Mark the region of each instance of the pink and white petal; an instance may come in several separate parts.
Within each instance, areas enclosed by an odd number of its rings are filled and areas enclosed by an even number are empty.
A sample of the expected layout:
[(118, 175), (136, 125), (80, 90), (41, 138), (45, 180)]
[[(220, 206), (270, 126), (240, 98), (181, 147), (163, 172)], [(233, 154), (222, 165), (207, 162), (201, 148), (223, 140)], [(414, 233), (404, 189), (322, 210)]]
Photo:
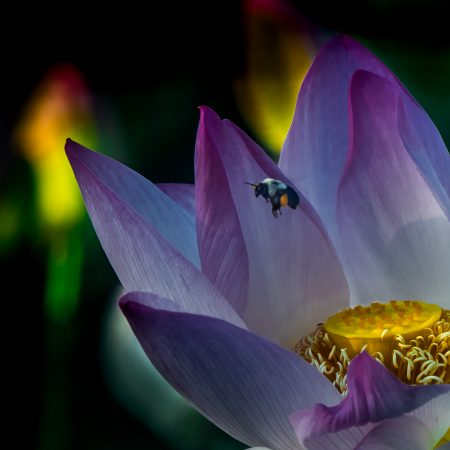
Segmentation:
[[(196, 179), (199, 180), (196, 203), (206, 220), (202, 221), (210, 232), (210, 239), (205, 244), (213, 254), (222, 252), (221, 242), (213, 239), (224, 224), (231, 222), (240, 227), (238, 256), (245, 244), (248, 260), (248, 295), (243, 316), (249, 327), (257, 332), (286, 345), (291, 345), (325, 317), (348, 305), (349, 297), (347, 284), (334, 249), (318, 216), (305, 198), (300, 193), (300, 205), (295, 211), (286, 207), (278, 221), (272, 217), (271, 208), (262, 198), (255, 198), (254, 191), (243, 182), (256, 183), (268, 177), (280, 180), (292, 186), (292, 184), (266, 154), (246, 135), (229, 121), (222, 121), (211, 109), (203, 108), (197, 143), (197, 168)], [(220, 180), (228, 186), (227, 196), (223, 195), (224, 189), (215, 190), (215, 180)], [(201, 247), (200, 252), (202, 262), (205, 249)], [(211, 167), (215, 170), (208, 174), (206, 169)], [(210, 192), (208, 197), (204, 191)]]
[[(350, 364), (348, 375), (348, 395), (338, 405), (331, 407), (319, 404), (310, 410), (299, 411), (291, 415), (290, 419), (300, 443), (311, 437), (319, 436), (325, 433), (332, 433), (373, 422), (378, 422), (409, 413), (442, 396), (442, 400), (429, 406), (436, 408), (436, 413), (441, 411), (439, 405), (447, 399), (450, 392), (450, 385), (438, 385), (412, 386), (402, 383), (387, 368), (364, 352), (355, 357)], [(431, 414), (427, 415), (422, 413), (421, 418), (429, 418), (434, 419), (435, 415)]]
[[(304, 444), (308, 450), (326, 450), (330, 449), (339, 450), (367, 450), (371, 449), (384, 450), (420, 450), (431, 449), (435, 447), (435, 441), (428, 427), (414, 416), (407, 414), (403, 416), (385, 420), (377, 424), (371, 423), (364, 425), (333, 433), (324, 434), (305, 439)], [(414, 430), (410, 434), (409, 430)], [(439, 447), (440, 450), (444, 447)]]
[(168, 196), (173, 200), (180, 206), (186, 210), (189, 214), (195, 218), (195, 193), (193, 184), (175, 183), (160, 183), (156, 186)]
[(253, 447), (251, 448), (246, 449), (249, 450), (272, 450), (265, 447)]
[(400, 298), (421, 299), (445, 306), (449, 303), (450, 279), (450, 223), (438, 200), (404, 147), (398, 132), (397, 121), (398, 88), (385, 79), (365, 71), (357, 71), (354, 76), (351, 89), (352, 145), (345, 172), (339, 188), (337, 212), (341, 236), (347, 262), (346, 271), (352, 293), (352, 303), (369, 303), (376, 299)]
[[(376, 450), (396, 450), (400, 449), (411, 450), (421, 450), (434, 448), (439, 440), (434, 437), (429, 428), (429, 422), (427, 422), (428, 426), (414, 414), (407, 414), (403, 416), (385, 420), (377, 424), (371, 423), (361, 426), (354, 427), (334, 433), (323, 434), (308, 438), (304, 440), (305, 447), (309, 450), (327, 450), (331, 448), (335, 450), (347, 450), (351, 449), (360, 450), (378, 449)], [(447, 408), (442, 408), (441, 411), (448, 423), (448, 414), (444, 409), (448, 410), (448, 405)], [(439, 447), (439, 450), (444, 450), (445, 447)], [(411, 434), (408, 430), (414, 430)]]
[(400, 95), (398, 109), (398, 126), (401, 139), (406, 149), (419, 168), (430, 187), (436, 195), (447, 214), (450, 220), (450, 155), (441, 137), (439, 132), (425, 111), (411, 97), (404, 95)]
[(439, 442), (446, 433), (450, 433), (450, 391), (449, 393), (441, 395), (431, 400), (420, 407), (412, 411), (410, 414), (426, 424), (432, 436), (434, 447)]
[[(245, 328), (244, 323), (226, 301), (203, 274), (187, 259), (169, 243), (159, 231), (126, 201), (114, 191), (75, 154), (71, 149), (67, 150), (91, 219), (103, 248), (126, 291), (136, 290), (149, 291), (178, 303), (182, 309), (190, 312), (218, 317)], [(175, 208), (181, 209), (174, 202)]]
[[(92, 151), (69, 139), (66, 144), (66, 152), (76, 176), (78, 171), (89, 171), (92, 177), (97, 179), (127, 205), (155, 228), (161, 236), (194, 265), (199, 268), (199, 258), (195, 230), (195, 221), (193, 217), (168, 196), (166, 195), (152, 183), (136, 172), (122, 164), (108, 157)], [(82, 193), (84, 186), (80, 186)]]
[(150, 360), (171, 385), (197, 408), (200, 412), (225, 431), (250, 446), (260, 446), (284, 450), (301, 449), (287, 418), (290, 412), (299, 408), (312, 407), (317, 400), (336, 405), (341, 397), (328, 380), (317, 372), (314, 368), (293, 353), (257, 335), (234, 326), (224, 321), (208, 317), (156, 309), (151, 306), (155, 297), (150, 294), (140, 294), (128, 293), (120, 302), (121, 308)]
[(424, 450), (433, 448), (432, 437), (426, 425), (415, 417), (406, 414), (405, 416), (393, 418), (382, 422), (374, 427), (365, 437), (354, 450)]
[(335, 215), (336, 207), (336, 193), (344, 168), (349, 145), (349, 118), (348, 97), (351, 79), (354, 72), (359, 69), (364, 69), (390, 79), (395, 79), (390, 71), (369, 51), (357, 42), (346, 36), (337, 36), (329, 41), (323, 48), (315, 59), (301, 87), (292, 124), (282, 150), (279, 165), (283, 171), (311, 202), (324, 222), (336, 245), (339, 244)]
[(367, 424), (362, 426), (354, 427), (336, 432), (312, 436), (303, 440), (303, 444), (307, 450), (327, 450), (331, 449), (336, 450), (347, 450), (354, 449), (358, 444), (370, 431), (374, 426), (374, 424)]

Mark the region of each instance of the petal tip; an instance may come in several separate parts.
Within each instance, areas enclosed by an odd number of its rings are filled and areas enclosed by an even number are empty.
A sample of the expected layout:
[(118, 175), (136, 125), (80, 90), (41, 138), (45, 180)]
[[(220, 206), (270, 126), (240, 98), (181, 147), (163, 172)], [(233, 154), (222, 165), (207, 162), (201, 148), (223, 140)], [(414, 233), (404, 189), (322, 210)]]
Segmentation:
[(69, 161), (72, 165), (73, 166), (76, 161), (76, 158), (83, 158), (83, 154), (87, 154), (96, 153), (91, 150), (88, 149), (70, 138), (66, 139), (65, 147), (65, 151)]
[(368, 354), (366, 350), (364, 350), (352, 359), (349, 368), (349, 377), (353, 380), (359, 376), (358, 374), (370, 373), (380, 367), (376, 364), (380, 364), (384, 367), (382, 363)]
[(341, 33), (332, 37), (324, 47), (324, 50), (334, 50), (339, 49), (346, 50), (359, 49), (363, 49), (366, 51), (362, 45), (358, 41), (345, 34)]
[(76, 172), (76, 170), (79, 164), (79, 160), (81, 147), (77, 142), (67, 137), (66, 142), (64, 148), (66, 155), (67, 158), (74, 172)]
[(208, 106), (204, 105), (199, 105), (198, 108), (200, 112), (200, 125), (204, 125), (206, 122), (215, 121), (219, 121), (221, 120), (219, 116), (213, 109)]
[(353, 358), (351, 362), (354, 363), (358, 364), (362, 364), (363, 361), (368, 362), (366, 361), (374, 360), (368, 353), (366, 350), (364, 350), (361, 352)]
[(70, 138), (67, 138), (65, 144), (64, 148), (67, 156), (68, 156), (69, 160), (72, 154), (73, 155), (76, 151), (76, 147), (77, 143)]
[(218, 114), (214, 110), (207, 106), (202, 105), (198, 107), (200, 112), (200, 116), (197, 134), (197, 152), (199, 149), (199, 144), (206, 141), (210, 138), (216, 138), (221, 128), (222, 121)]
[(139, 323), (142, 316), (151, 311), (151, 307), (139, 301), (139, 295), (136, 295), (136, 292), (129, 292), (120, 298), (119, 303), (119, 307), (125, 317), (130, 324), (134, 324)]
[(157, 297), (147, 293), (136, 291), (131, 291), (133, 292), (128, 292), (123, 295), (119, 300), (119, 306), (121, 310), (127, 318), (131, 314), (136, 311), (136, 309), (141, 307), (148, 308), (149, 306), (148, 302), (150, 301), (147, 297)]
[(125, 316), (128, 317), (129, 313), (132, 311), (133, 307), (132, 305), (137, 303), (136, 302), (131, 294), (132, 293), (127, 293), (121, 297), (119, 301), (119, 307)]

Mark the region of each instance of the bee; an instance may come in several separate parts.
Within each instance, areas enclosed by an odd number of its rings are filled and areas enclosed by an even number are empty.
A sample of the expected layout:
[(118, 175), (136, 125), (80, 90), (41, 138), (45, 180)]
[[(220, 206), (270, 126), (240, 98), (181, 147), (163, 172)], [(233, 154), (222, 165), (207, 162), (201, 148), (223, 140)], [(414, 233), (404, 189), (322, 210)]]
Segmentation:
[(272, 203), (272, 213), (275, 219), (281, 215), (281, 207), (288, 206), (294, 210), (299, 204), (299, 197), (295, 190), (281, 181), (270, 178), (266, 178), (257, 184), (246, 182), (245, 183), (253, 187), (255, 192), (255, 196), (257, 197), (261, 195), (266, 201)]

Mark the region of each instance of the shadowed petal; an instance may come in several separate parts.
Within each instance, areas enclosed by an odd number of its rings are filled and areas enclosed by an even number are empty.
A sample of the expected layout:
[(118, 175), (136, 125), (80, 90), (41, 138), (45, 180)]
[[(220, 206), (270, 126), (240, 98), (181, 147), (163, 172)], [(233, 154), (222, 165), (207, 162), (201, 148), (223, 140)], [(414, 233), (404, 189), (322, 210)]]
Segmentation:
[(156, 186), (136, 172), (122, 164), (101, 154), (91, 151), (68, 138), (66, 145), (66, 152), (76, 176), (78, 170), (88, 171), (120, 199), (154, 227), (162, 237), (195, 265), (199, 268), (199, 259), (195, 231), (195, 222), (191, 214), (190, 215), (174, 201), (159, 190)]
[[(248, 293), (243, 316), (249, 327), (257, 332), (287, 345), (291, 345), (326, 316), (348, 305), (348, 287), (336, 255), (318, 216), (305, 198), (300, 193), (300, 206), (295, 210), (284, 208), (282, 216), (277, 220), (273, 218), (270, 205), (261, 198), (255, 198), (254, 191), (243, 182), (257, 183), (267, 177), (278, 179), (292, 185), (268, 156), (247, 136), (229, 121), (223, 121), (210, 109), (203, 107), (196, 148), (196, 193), (197, 219), (202, 225), (199, 238), (202, 269), (205, 252), (219, 258), (227, 244), (226, 240), (220, 239), (220, 230), (226, 226), (234, 228), (228, 234), (236, 240), (237, 250), (226, 263), (246, 267), (246, 261), (239, 259), (246, 250), (248, 261)], [(245, 287), (242, 274), (238, 273), (234, 278), (228, 278), (231, 284)], [(216, 189), (216, 182), (220, 182), (221, 189)]]
[(283, 148), (279, 164), (283, 171), (311, 202), (326, 225), (333, 238), (337, 238), (336, 233), (336, 192), (343, 172), (349, 144), (348, 94), (352, 75), (357, 69), (365, 69), (393, 80), (393, 75), (373, 54), (351, 38), (344, 36), (338, 36), (331, 40), (320, 52), (314, 61), (302, 85), (297, 102), (294, 118)]
[[(110, 262), (126, 290), (146, 290), (179, 303), (183, 309), (194, 313), (215, 316), (231, 322), (239, 326), (245, 325), (207, 278), (165, 239), (160, 229), (154, 226), (116, 192), (110, 187), (113, 183), (105, 184), (110, 180), (107, 175), (118, 184), (127, 183), (128, 177), (122, 172), (111, 170), (117, 163), (107, 161), (106, 165), (95, 166), (96, 174), (88, 165), (92, 157), (96, 163), (106, 158), (81, 149), (69, 142), (67, 152), (83, 195), (85, 203), (94, 227)], [(190, 216), (173, 202), (173, 207), (180, 209), (180, 215)], [(172, 201), (166, 196), (167, 201)]]
[(433, 448), (431, 435), (428, 429), (424, 423), (412, 416), (406, 415), (404, 416), (387, 420), (374, 427), (358, 445), (354, 450), (424, 450)]
[(319, 404), (314, 409), (307, 411), (298, 411), (289, 418), (301, 443), (308, 438), (357, 426), (363, 425), (369, 422), (377, 422), (408, 413), (439, 397), (448, 394), (450, 390), (450, 385), (409, 386), (401, 382), (388, 370), (380, 363), (372, 358), (365, 351), (354, 358), (349, 366), (348, 379), (348, 395), (338, 406), (329, 407)]
[(141, 293), (139, 298), (132, 292), (121, 299), (120, 305), (132, 328), (153, 364), (175, 389), (196, 406), (198, 410), (225, 431), (250, 446), (263, 446), (280, 450), (289, 450), (301, 448), (288, 421), (289, 413), (299, 408), (312, 407), (316, 401), (324, 401), (329, 404), (336, 404), (341, 397), (328, 380), (317, 372), (314, 368), (293, 353), (265, 339), (220, 320), (207, 317), (155, 309), (151, 306), (155, 296)]
[(385, 79), (364, 71), (357, 71), (353, 79), (351, 93), (352, 125), (352, 145), (345, 172), (338, 193), (338, 220), (348, 263), (347, 272), (352, 288), (352, 303), (368, 303), (376, 299), (401, 298), (420, 299), (450, 307), (450, 223), (438, 200), (404, 147), (397, 128), (398, 89)]
[(195, 217), (195, 198), (194, 185), (189, 184), (177, 183), (160, 183), (156, 186), (163, 192), (194, 217)]

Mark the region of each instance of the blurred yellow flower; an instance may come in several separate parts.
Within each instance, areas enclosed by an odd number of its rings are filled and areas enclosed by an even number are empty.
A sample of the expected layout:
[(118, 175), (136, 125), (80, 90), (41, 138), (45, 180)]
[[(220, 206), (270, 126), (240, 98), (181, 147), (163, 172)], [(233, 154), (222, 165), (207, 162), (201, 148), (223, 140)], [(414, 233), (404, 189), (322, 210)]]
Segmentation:
[(290, 5), (281, 0), (248, 0), (245, 4), (244, 14), (246, 29), (246, 71), (243, 77), (235, 83), (236, 98), (241, 112), (255, 132), (257, 131), (262, 144), (274, 152), (279, 153), (291, 123), (298, 91), (316, 53), (313, 38), (315, 33), (311, 26), (304, 21)]
[(31, 165), (35, 174), (37, 194), (37, 206), (39, 218), (44, 226), (52, 228), (67, 228), (78, 222), (84, 214), (81, 198), (72, 172), (65, 156), (63, 149), (66, 138), (70, 136), (95, 144), (95, 134), (91, 104), (87, 89), (79, 72), (73, 66), (66, 65), (56, 67), (48, 73), (34, 93), (17, 127), (15, 138), (21, 152)]

